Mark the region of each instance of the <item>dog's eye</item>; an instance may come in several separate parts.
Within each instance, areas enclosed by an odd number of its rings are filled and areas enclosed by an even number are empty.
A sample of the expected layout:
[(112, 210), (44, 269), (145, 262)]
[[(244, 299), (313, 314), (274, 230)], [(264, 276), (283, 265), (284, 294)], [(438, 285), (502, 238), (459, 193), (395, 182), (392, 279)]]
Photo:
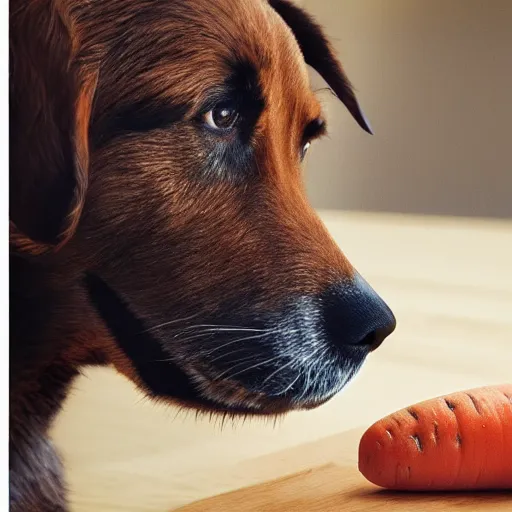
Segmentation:
[(205, 122), (210, 127), (217, 130), (228, 130), (234, 127), (239, 118), (239, 113), (235, 106), (231, 103), (219, 103), (205, 115)]
[(305, 143), (301, 149), (300, 158), (302, 160), (305, 158), (306, 154), (312, 144), (309, 142), (306, 143)]

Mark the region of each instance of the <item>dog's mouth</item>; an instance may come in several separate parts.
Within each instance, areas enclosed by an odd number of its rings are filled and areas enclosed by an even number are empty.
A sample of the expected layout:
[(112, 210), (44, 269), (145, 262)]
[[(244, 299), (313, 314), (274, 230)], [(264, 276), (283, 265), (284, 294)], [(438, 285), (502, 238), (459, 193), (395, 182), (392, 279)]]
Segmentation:
[[(197, 385), (193, 384), (193, 379), (163, 351), (161, 345), (147, 329), (142, 320), (132, 313), (117, 293), (95, 274), (87, 273), (85, 279), (86, 286), (92, 302), (113, 336), (133, 366), (147, 393), (156, 398), (168, 397), (186, 405), (192, 404), (202, 408), (224, 411), (225, 407), (210, 399), (202, 396)], [(250, 412), (241, 407), (239, 413), (245, 413)]]
[(317, 407), (332, 398), (352, 377), (363, 363), (368, 351), (360, 348), (353, 348), (349, 358), (338, 360), (336, 354), (328, 357), (319, 358), (317, 366), (312, 364), (303, 372), (297, 372), (296, 365), (318, 353), (317, 349), (303, 355), (297, 353), (279, 361), (264, 354), (258, 354), (255, 346), (251, 347), (253, 361), (244, 368), (244, 379), (234, 377), (241, 371), (230, 374), (224, 370), (231, 362), (218, 357), (215, 365), (211, 364), (207, 357), (197, 358), (193, 352), (179, 358), (171, 357), (158, 337), (154, 335), (155, 329), (148, 329), (144, 322), (131, 311), (129, 306), (103, 279), (89, 272), (85, 278), (86, 287), (93, 304), (119, 346), (129, 360), (148, 395), (160, 399), (168, 399), (180, 405), (213, 412), (248, 415), (275, 415), (294, 409), (309, 409)]

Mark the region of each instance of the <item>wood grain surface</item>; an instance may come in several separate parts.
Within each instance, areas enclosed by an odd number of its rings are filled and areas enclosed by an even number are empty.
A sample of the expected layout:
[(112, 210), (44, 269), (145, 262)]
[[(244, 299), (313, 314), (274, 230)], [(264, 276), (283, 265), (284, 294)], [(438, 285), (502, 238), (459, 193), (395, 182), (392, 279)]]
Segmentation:
[(330, 464), (241, 490), (207, 499), (179, 509), (175, 512), (360, 512), (376, 511), (423, 512), (458, 510), (471, 512), (478, 510), (506, 512), (511, 510), (511, 494), (506, 492), (470, 493), (403, 493), (379, 490), (369, 484), (352, 468), (346, 468)]
[[(396, 332), (371, 356), (357, 377), (339, 395), (317, 410), (291, 414), (274, 425), (273, 421), (250, 420), (222, 425), (218, 421), (177, 411), (172, 405), (154, 404), (143, 397), (130, 382), (107, 368), (89, 369), (76, 383), (53, 429), (53, 437), (65, 460), (73, 512), (93, 512), (193, 510), (367, 511), (392, 510), (512, 510), (510, 495), (395, 495), (378, 493), (357, 473), (357, 445), (362, 431), (374, 421), (395, 410), (427, 398), (473, 387), (510, 381), (512, 365), (512, 222), (322, 212), (323, 219), (348, 258), (391, 306), (399, 320)], [(283, 502), (282, 508), (216, 508), (215, 502), (195, 503), (231, 491), (240, 491), (244, 506), (251, 507), (259, 499), (264, 507)], [(287, 504), (293, 493), (304, 502), (304, 509)], [(226, 503), (238, 497), (222, 496)], [(263, 483), (263, 488), (243, 489)]]

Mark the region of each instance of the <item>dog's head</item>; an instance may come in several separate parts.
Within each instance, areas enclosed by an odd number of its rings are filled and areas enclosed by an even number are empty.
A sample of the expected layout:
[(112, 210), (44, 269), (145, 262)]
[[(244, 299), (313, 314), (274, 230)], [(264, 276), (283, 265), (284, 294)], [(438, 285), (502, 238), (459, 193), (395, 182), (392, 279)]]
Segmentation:
[(151, 394), (206, 409), (264, 414), (316, 406), (333, 396), (357, 371), (369, 353), (395, 328), (391, 311), (347, 261), (306, 200), (300, 164), (311, 142), (326, 131), (321, 109), (308, 83), (307, 64), (317, 69), (362, 128), (370, 131), (349, 83), (320, 28), (300, 9), (285, 0), (143, 0), (39, 1), (12, 11), (12, 59), (11, 156), (14, 171), (11, 180), (11, 241), (15, 250), (74, 271), (64, 279), (79, 280), (82, 292), (109, 330), (119, 350), (112, 362)]

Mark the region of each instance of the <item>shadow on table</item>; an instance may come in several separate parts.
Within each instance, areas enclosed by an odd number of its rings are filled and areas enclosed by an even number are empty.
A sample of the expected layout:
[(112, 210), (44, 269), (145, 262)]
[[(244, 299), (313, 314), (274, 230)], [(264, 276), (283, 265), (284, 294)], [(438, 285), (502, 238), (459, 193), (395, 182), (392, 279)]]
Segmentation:
[(453, 510), (465, 510), (469, 512), (492, 511), (512, 512), (512, 492), (452, 492), (440, 493), (414, 492), (395, 492), (377, 489), (372, 485), (365, 481), (355, 468), (329, 464), (281, 478), (206, 499), (178, 509), (174, 512), (371, 512), (443, 512)]
[[(373, 510), (372, 505), (384, 502), (388, 504), (401, 504), (405, 502), (411, 505), (417, 505), (436, 504), (439, 511), (446, 510), (440, 506), (443, 504), (457, 510), (481, 510), (478, 505), (487, 507), (494, 505), (506, 504), (507, 508), (500, 508), (495, 510), (509, 510), (512, 512), (512, 490), (494, 491), (447, 491), (439, 492), (417, 491), (395, 491), (380, 489), (373, 489), (364, 488), (352, 490), (344, 495), (344, 499), (352, 499), (368, 503), (368, 510)], [(421, 510), (415, 506), (414, 511)], [(396, 510), (391, 507), (390, 510)]]

